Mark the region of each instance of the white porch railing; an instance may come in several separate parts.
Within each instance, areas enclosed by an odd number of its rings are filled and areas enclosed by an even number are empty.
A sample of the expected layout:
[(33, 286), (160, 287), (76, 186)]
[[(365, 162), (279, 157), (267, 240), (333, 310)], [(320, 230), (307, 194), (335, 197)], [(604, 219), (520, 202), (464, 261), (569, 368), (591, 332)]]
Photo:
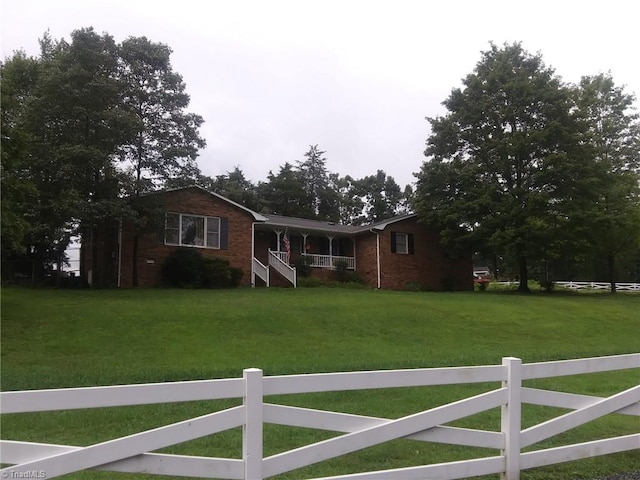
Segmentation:
[(269, 261), (269, 266), (273, 268), (290, 282), (295, 289), (297, 286), (297, 278), (296, 269), (290, 266), (286, 261), (282, 260), (281, 255), (284, 252), (274, 252), (270, 250), (268, 259)]
[(269, 252), (276, 256), (283, 262), (289, 265), (290, 255), (285, 252), (279, 251), (275, 251), (269, 250)]
[[(399, 438), (421, 441), (496, 449), (499, 453), (493, 456), (453, 462), (327, 477), (321, 480), (405, 480), (421, 478), (454, 479), (499, 473), (506, 480), (518, 480), (521, 470), (613, 453), (639, 449), (640, 433), (551, 448), (539, 449), (522, 453), (521, 449), (609, 414), (640, 416), (640, 385), (605, 398), (522, 387), (523, 380), (636, 368), (640, 368), (640, 353), (616, 356), (527, 364), (516, 358), (504, 358), (501, 365), (422, 369), (314, 374), (264, 377), (260, 369), (246, 369), (242, 378), (168, 383), (10, 392), (0, 393), (1, 414), (235, 398), (244, 398), (243, 405), (113, 440), (84, 447), (0, 440), (0, 463), (17, 464), (0, 470), (1, 478), (36, 478), (27, 476), (39, 471), (39, 478), (51, 478), (87, 469), (188, 477), (260, 480)], [(380, 418), (265, 403), (264, 396), (353, 390), (478, 383), (501, 382), (501, 387), (482, 394), (396, 419)], [(148, 452), (243, 425), (243, 459), (199, 457)], [(339, 432), (343, 435), (266, 457), (263, 453), (263, 423), (269, 423)], [(440, 425), (500, 406), (502, 411), (500, 432), (444, 426)], [(523, 403), (563, 408), (574, 411), (521, 430), (521, 407)]]
[(308, 254), (304, 254), (303, 256), (312, 260), (309, 264), (311, 267), (328, 268), (335, 269), (337, 262), (345, 262), (348, 270), (355, 270), (356, 266), (355, 257), (341, 256), (330, 255)]
[[(261, 279), (265, 282), (267, 287), (269, 286), (269, 268), (263, 264), (256, 258), (254, 257), (252, 262), (253, 266), (253, 274)], [(252, 285), (255, 285), (255, 277), (252, 280)]]

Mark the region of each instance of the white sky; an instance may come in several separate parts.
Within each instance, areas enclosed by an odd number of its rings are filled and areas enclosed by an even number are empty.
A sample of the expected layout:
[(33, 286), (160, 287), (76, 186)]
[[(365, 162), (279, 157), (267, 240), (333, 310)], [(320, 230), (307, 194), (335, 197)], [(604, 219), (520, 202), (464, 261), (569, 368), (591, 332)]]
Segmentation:
[(382, 168), (402, 186), (412, 182), (424, 159), (422, 152), (430, 129), (425, 118), (445, 113), (441, 103), (471, 70), (492, 41), (498, 44), (520, 40), (530, 53), (541, 52), (546, 63), (567, 81), (578, 82), (581, 76), (610, 71), (617, 85), (627, 85), (627, 91), (640, 94), (640, 69), (638, 59), (638, 11), (632, 2), (612, 0), (605, 2), (581, 1), (486, 1), (333, 0), (312, 1), (259, 0), (186, 0), (169, 2), (162, 0), (1, 0), (1, 49), (3, 59), (20, 47), (33, 56), (38, 53), (38, 39), (48, 28), (55, 39), (68, 38), (74, 29), (93, 26), (98, 33), (109, 32), (119, 42), (130, 36), (144, 36), (171, 46), (173, 69), (183, 75), (191, 101), (190, 110), (205, 117), (202, 133), (208, 145), (197, 161), (204, 174), (215, 176), (239, 166), (253, 182), (264, 181), (269, 170), (277, 171), (285, 162), (295, 163), (315, 143), (326, 152), (329, 171), (360, 178)]

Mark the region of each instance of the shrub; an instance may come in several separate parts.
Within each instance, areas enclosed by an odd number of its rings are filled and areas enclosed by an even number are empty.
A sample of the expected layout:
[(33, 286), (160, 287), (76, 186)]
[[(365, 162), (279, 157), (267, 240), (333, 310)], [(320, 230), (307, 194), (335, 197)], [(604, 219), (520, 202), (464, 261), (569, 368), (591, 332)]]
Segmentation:
[(322, 279), (315, 277), (301, 277), (303, 278), (299, 278), (297, 283), (298, 287), (307, 287), (305, 288), (319, 287), (326, 286), (326, 281), (325, 283)]
[(335, 271), (335, 275), (338, 282), (343, 283), (364, 283), (362, 276), (359, 273), (348, 270), (349, 263), (345, 260), (338, 260), (334, 263)]
[(541, 289), (545, 291), (546, 293), (550, 293), (554, 290), (555, 286), (555, 282), (553, 281), (547, 280), (539, 281)]
[(309, 256), (302, 255), (297, 258), (294, 263), (297, 273), (301, 277), (310, 277), (312, 270), (311, 264), (313, 263), (313, 258)]
[(197, 287), (200, 283), (201, 267), (203, 261), (203, 257), (197, 250), (189, 248), (178, 248), (168, 256), (163, 265), (162, 269), (164, 280), (168, 285), (181, 288)]
[(454, 278), (449, 277), (445, 277), (441, 278), (441, 286), (443, 291), (454, 291), (456, 283)]
[(404, 284), (404, 287), (403, 287), (405, 291), (412, 291), (416, 292), (421, 291), (426, 291), (426, 287), (421, 283), (416, 281), (409, 281)]
[(183, 288), (226, 288), (235, 287), (239, 285), (244, 272), (240, 268), (231, 267), (227, 260), (217, 257), (204, 257), (199, 251), (189, 248), (178, 248), (167, 258), (163, 266), (163, 274), (165, 281), (168, 285)]

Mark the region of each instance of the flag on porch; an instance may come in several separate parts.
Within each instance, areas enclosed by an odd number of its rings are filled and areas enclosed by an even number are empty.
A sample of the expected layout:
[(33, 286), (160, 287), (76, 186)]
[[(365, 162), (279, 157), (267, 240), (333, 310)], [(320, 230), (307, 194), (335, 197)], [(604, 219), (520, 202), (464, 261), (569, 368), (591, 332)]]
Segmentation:
[(287, 257), (287, 262), (289, 261), (290, 255), (290, 244), (288, 236), (287, 231), (285, 231), (283, 239), (283, 243), (284, 247)]

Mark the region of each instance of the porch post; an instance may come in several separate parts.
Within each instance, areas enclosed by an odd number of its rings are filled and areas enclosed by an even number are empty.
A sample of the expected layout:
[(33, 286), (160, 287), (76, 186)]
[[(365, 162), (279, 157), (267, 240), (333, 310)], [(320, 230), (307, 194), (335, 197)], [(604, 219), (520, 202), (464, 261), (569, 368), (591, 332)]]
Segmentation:
[(330, 235), (326, 235), (329, 240), (329, 267), (332, 268), (333, 268), (333, 258), (332, 242), (334, 238), (334, 237)]
[(281, 234), (284, 232), (281, 230), (274, 230), (277, 236), (277, 247), (276, 252), (280, 253), (280, 244)]
[(356, 245), (355, 238), (351, 237), (352, 242), (353, 246), (353, 264), (354, 272), (357, 268), (356, 261)]
[(252, 222), (251, 229), (251, 287), (255, 289), (256, 277), (255, 268), (254, 264), (255, 254), (255, 222)]

